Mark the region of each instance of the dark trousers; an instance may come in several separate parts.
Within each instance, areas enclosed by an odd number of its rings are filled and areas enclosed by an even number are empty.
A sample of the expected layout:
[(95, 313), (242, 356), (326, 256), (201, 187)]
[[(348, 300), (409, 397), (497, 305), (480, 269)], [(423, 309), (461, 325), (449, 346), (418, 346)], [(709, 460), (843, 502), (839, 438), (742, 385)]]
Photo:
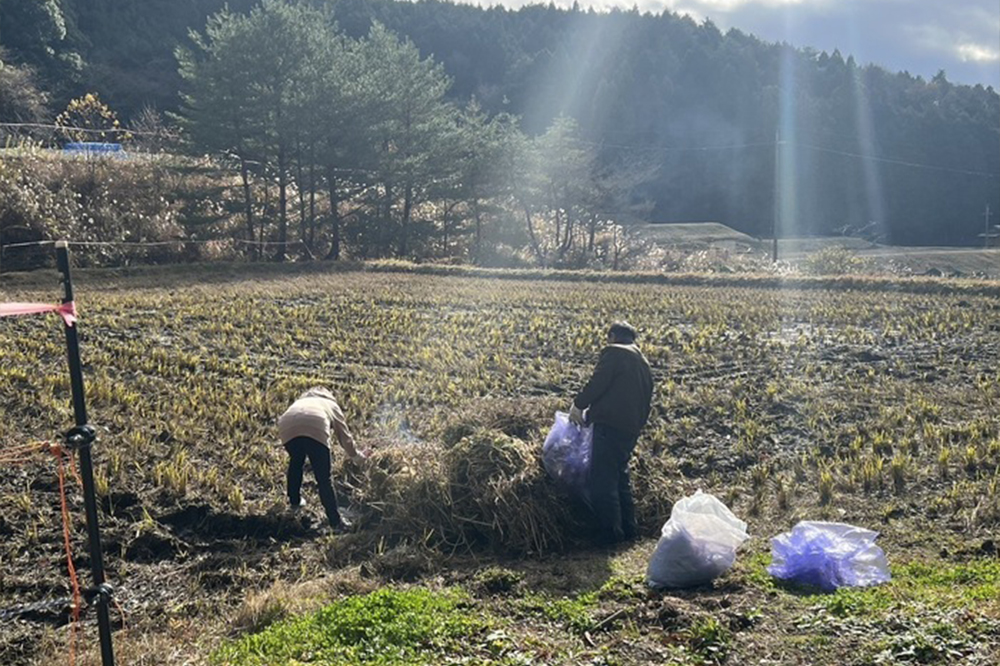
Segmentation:
[(284, 444), (289, 456), (289, 463), (287, 473), (287, 493), (291, 507), (300, 506), (304, 464), (307, 457), (309, 459), (317, 484), (321, 502), (331, 526), (337, 526), (341, 522), (335, 494), (331, 480), (331, 453), (327, 446), (309, 437), (296, 437)]
[(637, 436), (626, 433), (610, 426), (598, 423), (594, 425), (593, 444), (589, 482), (589, 502), (595, 517), (599, 540), (609, 545), (638, 536), (628, 463), (637, 441)]

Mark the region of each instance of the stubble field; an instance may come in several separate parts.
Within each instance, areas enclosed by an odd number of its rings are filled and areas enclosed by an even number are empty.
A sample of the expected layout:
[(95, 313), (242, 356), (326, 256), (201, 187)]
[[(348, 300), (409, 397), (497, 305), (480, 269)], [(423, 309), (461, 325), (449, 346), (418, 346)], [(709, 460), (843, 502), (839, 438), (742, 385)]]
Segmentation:
[[(77, 294), (90, 416), (100, 435), (95, 450), (106, 563), (117, 594), (115, 645), (123, 664), (865, 664), (892, 663), (993, 664), (1000, 658), (1000, 563), (996, 548), (1000, 518), (1000, 290), (995, 283), (899, 280), (823, 281), (738, 280), (548, 279), (526, 275), (427, 275), (397, 266), (390, 271), (247, 270), (244, 276), (197, 269), (80, 274)], [(644, 539), (610, 552), (587, 546), (585, 520), (544, 477), (538, 456), (554, 410), (564, 409), (591, 372), (608, 322), (623, 317), (635, 324), (657, 383), (652, 416), (632, 462)], [(336, 485), (361, 529), (343, 537), (322, 532), (314, 484), (305, 484), (313, 519), (300, 521), (282, 510), (285, 453), (276, 440), (276, 417), (303, 390), (318, 383), (334, 389), (359, 440), (375, 452), (366, 465), (348, 465), (335, 453)], [(67, 594), (58, 489), (51, 457), (0, 470), (0, 607)], [(59, 436), (72, 422), (62, 336), (57, 318), (0, 320), (0, 449)], [(649, 593), (642, 575), (672, 502), (699, 488), (715, 494), (748, 523), (751, 535), (732, 570), (708, 589)], [(895, 579), (883, 587), (830, 594), (778, 584), (767, 575), (769, 539), (803, 519), (846, 521), (879, 531)], [(0, 621), (0, 663), (67, 663), (70, 633), (64, 614)], [(0, 281), (0, 300), (57, 301), (58, 281), (45, 273)], [(74, 551), (84, 580), (89, 575), (79, 486), (69, 481)], [(93, 612), (84, 614), (76, 663), (99, 664)]]

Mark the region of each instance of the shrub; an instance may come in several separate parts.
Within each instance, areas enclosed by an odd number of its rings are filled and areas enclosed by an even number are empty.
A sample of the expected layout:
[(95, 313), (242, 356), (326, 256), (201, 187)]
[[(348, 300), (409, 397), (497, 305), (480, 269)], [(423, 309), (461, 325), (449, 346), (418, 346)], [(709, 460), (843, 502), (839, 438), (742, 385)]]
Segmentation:
[[(208, 238), (231, 237), (233, 226), (239, 223), (227, 202), (235, 190), (229, 190), (221, 173), (182, 159), (146, 159), (75, 158), (29, 145), (0, 161), (0, 240), (6, 245), (20, 242), (66, 238), (73, 241), (160, 242), (193, 237)], [(224, 241), (217, 247), (179, 243), (141, 248), (120, 246), (80, 246), (75, 252), (74, 262), (83, 266), (184, 261), (219, 255), (219, 249), (227, 247)], [(51, 262), (50, 250), (21, 249), (4, 253), (4, 269), (27, 269)], [(222, 253), (234, 254), (232, 247)]]
[(871, 273), (874, 268), (872, 260), (860, 257), (851, 250), (841, 247), (828, 247), (809, 255), (801, 264), (801, 270), (805, 273), (815, 275), (839, 275)]

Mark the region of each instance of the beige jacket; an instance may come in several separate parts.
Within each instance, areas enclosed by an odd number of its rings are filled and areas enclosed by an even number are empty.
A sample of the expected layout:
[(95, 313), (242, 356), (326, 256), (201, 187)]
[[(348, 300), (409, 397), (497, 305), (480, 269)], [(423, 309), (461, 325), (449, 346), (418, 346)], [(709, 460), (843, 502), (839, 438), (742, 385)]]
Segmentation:
[(298, 399), (279, 417), (278, 424), (280, 439), (283, 444), (297, 437), (308, 437), (329, 446), (331, 434), (335, 433), (341, 445), (349, 455), (355, 455), (354, 439), (348, 428), (343, 412), (331, 394), (324, 390), (310, 389)]

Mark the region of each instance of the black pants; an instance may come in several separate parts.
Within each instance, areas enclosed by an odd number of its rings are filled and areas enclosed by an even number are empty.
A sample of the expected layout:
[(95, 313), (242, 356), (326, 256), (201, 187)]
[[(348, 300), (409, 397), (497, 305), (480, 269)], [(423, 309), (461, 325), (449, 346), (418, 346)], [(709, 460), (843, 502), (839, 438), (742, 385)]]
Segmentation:
[(589, 481), (589, 502), (595, 517), (599, 540), (603, 543), (612, 544), (635, 538), (638, 534), (628, 464), (638, 436), (626, 433), (607, 425), (594, 424), (592, 459)]
[(341, 520), (331, 479), (331, 453), (327, 446), (309, 437), (296, 437), (284, 444), (290, 457), (287, 473), (287, 492), (289, 501), (292, 507), (300, 506), (304, 464), (308, 456), (317, 484), (321, 502), (331, 526), (339, 525)]

